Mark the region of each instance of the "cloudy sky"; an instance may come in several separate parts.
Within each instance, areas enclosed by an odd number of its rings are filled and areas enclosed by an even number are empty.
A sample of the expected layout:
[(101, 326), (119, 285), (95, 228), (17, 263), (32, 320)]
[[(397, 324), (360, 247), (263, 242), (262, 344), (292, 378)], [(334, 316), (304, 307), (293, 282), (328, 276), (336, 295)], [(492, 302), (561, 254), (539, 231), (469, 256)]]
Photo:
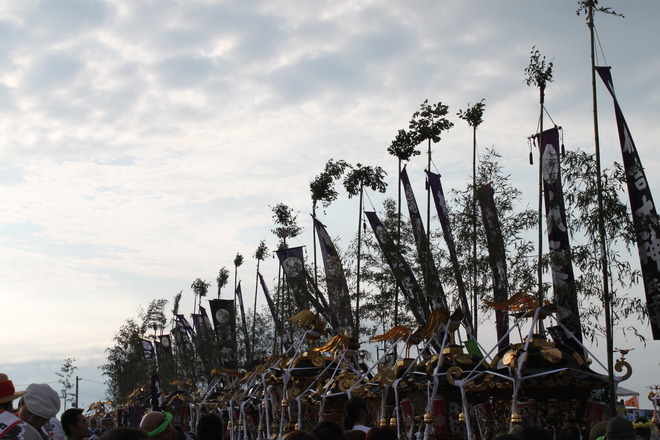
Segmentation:
[[(240, 272), (248, 303), (253, 299), (255, 261), (251, 258), (261, 238), (274, 248), (270, 206), (282, 201), (296, 210), (306, 231), (297, 244), (311, 246), (309, 183), (330, 158), (381, 166), (388, 172), (389, 194), (369, 194), (367, 208), (378, 207), (385, 196), (396, 197), (396, 163), (385, 149), (425, 99), (448, 105), (454, 126), (434, 148), (434, 169), (442, 174), (445, 188), (463, 188), (471, 170), (471, 129), (454, 113), (484, 98), (487, 109), (479, 133), (479, 153), (492, 146), (503, 155), (502, 164), (533, 207), (537, 168), (529, 166), (527, 137), (535, 132), (538, 119), (538, 91), (523, 84), (532, 46), (554, 62), (554, 82), (548, 86), (546, 106), (553, 121), (564, 128), (566, 148), (593, 148), (588, 33), (584, 18), (576, 16), (577, 0), (314, 1), (280, 0), (234, 2), (214, 0), (0, 0), (0, 290), (6, 308), (2, 367), (16, 383), (55, 382), (61, 359), (75, 357), (89, 388), (84, 404), (103, 397), (98, 367), (119, 326), (154, 298), (170, 298), (183, 289), (183, 310), (192, 311), (191, 283), (197, 276), (212, 282), (222, 266), (232, 267), (237, 251), (247, 258)], [(657, 115), (660, 110), (659, 1), (601, 1), (626, 17), (597, 16), (601, 64), (611, 64), (617, 92), (653, 189), (660, 191)], [(636, 346), (630, 358), (639, 373), (624, 385), (646, 394), (649, 378), (657, 378), (660, 358), (657, 341), (645, 346), (617, 338), (616, 347)], [(347, 243), (357, 221), (357, 201), (342, 197), (321, 215), (331, 234)], [(599, 92), (604, 165), (620, 158), (609, 97)], [(409, 166), (411, 179), (422, 194), (424, 159), (416, 158)], [(266, 260), (263, 272), (269, 278), (277, 275), (275, 260)]]

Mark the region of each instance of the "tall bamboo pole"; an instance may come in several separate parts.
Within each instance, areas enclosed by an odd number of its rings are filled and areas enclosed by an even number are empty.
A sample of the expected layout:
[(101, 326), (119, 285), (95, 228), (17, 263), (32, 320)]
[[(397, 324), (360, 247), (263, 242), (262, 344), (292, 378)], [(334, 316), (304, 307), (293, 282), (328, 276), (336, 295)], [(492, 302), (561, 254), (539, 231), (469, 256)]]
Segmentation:
[[(317, 244), (316, 227), (314, 226), (312, 227), (313, 235), (313, 252), (314, 274), (314, 282), (315, 286), (318, 286), (318, 281), (317, 258)], [(314, 220), (316, 220), (316, 201), (313, 201), (312, 210), (312, 215)]]
[[(543, 146), (544, 112), (545, 86), (544, 83), (540, 85), (540, 111), (538, 147), (539, 154), (538, 179), (538, 263), (537, 267), (538, 287), (537, 296), (540, 304), (543, 304), (543, 266), (542, 262), (543, 252), (543, 163), (542, 156)], [(541, 331), (542, 324), (542, 320), (538, 320), (537, 325)]]
[(257, 302), (259, 279), (260, 259), (257, 259), (257, 264), (255, 278), (254, 304), (253, 307), (253, 316), (251, 332), (251, 337), (254, 342), (255, 339), (255, 331), (257, 311), (256, 310), (257, 306)]
[[(426, 179), (427, 205), (427, 209), (426, 224), (427, 228), (426, 245), (426, 262), (422, 262), (422, 264), (426, 264), (426, 273), (428, 274), (427, 296), (436, 295), (440, 292), (431, 292), (430, 288), (432, 284), (431, 278), (431, 267), (432, 257), (430, 245), (431, 229), (430, 222), (431, 200), (431, 190), (429, 180), (427, 174)], [(432, 158), (431, 143), (431, 137), (428, 140), (427, 165), (427, 173), (430, 173), (431, 162)], [(432, 310), (432, 300), (427, 297), (427, 305)], [(423, 312), (426, 317), (428, 317), (428, 312), (426, 307)]]
[(590, 54), (591, 64), (592, 98), (594, 129), (595, 154), (596, 158), (598, 215), (599, 245), (601, 264), (603, 283), (603, 305), (605, 317), (606, 335), (606, 343), (609, 392), (609, 401), (608, 410), (610, 418), (616, 416), (616, 401), (614, 375), (612, 321), (612, 308), (609, 287), (609, 270), (606, 249), (606, 235), (604, 223), (604, 214), (602, 192), (602, 183), (600, 149), (599, 132), (597, 108), (596, 77), (595, 50), (594, 25), (594, 3), (589, 1), (588, 8), (588, 15), (587, 19), (590, 35)]
[(362, 221), (363, 199), (363, 191), (364, 185), (360, 183), (359, 206), (358, 226), (357, 249), (356, 290), (356, 304), (355, 323), (354, 336), (357, 342), (359, 341), (360, 307), (360, 276), (361, 254), (361, 241)]
[[(401, 178), (402, 162), (400, 158), (398, 160), (398, 199), (397, 204), (398, 208), (397, 215), (397, 251), (401, 254)], [(398, 278), (398, 274), (395, 273), (395, 295), (394, 314), (394, 326), (398, 326), (399, 293), (399, 284), (396, 280)]]
[(474, 339), (477, 340), (478, 318), (478, 307), (477, 284), (477, 208), (476, 165), (476, 131), (477, 127), (476, 123), (473, 127), (473, 184), (472, 207), (472, 234), (473, 244), (472, 283), (473, 305), (473, 327)]

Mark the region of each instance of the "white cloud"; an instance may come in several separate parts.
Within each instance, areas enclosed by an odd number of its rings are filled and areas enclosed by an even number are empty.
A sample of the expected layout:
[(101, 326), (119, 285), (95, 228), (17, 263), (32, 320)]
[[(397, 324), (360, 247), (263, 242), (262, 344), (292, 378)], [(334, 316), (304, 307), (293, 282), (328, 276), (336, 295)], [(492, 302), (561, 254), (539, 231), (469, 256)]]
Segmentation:
[[(583, 17), (576, 17), (577, 2), (564, 0), (550, 4), (512, 1), (318, 2), (292, 1), (243, 2), (201, 1), (29, 1), (0, 3), (0, 237), (0, 291), (15, 294), (17, 307), (34, 312), (29, 326), (52, 328), (48, 341), (33, 334), (27, 343), (38, 359), (75, 356), (67, 347), (104, 348), (122, 321), (152, 298), (173, 296), (198, 277), (210, 279), (240, 251), (248, 260), (262, 237), (274, 246), (269, 206), (282, 201), (297, 209), (304, 224), (309, 224), (309, 182), (330, 158), (383, 166), (394, 189), (396, 163), (385, 150), (424, 99), (449, 105), (455, 126), (434, 149), (434, 161), (447, 188), (464, 184), (471, 169), (471, 130), (453, 114), (485, 97), (486, 115), (478, 135), (480, 151), (494, 145), (503, 155), (503, 164), (533, 204), (536, 174), (527, 164), (527, 137), (537, 129), (538, 91), (522, 83), (532, 45), (555, 62), (555, 81), (547, 88), (546, 105), (553, 120), (564, 127), (566, 148), (589, 148), (593, 144), (587, 31)], [(598, 27), (622, 102), (653, 188), (660, 187), (655, 171), (660, 160), (654, 146), (660, 133), (655, 121), (660, 95), (655, 3), (612, 2), (627, 18), (598, 16)], [(328, 209), (328, 231), (347, 242), (356, 222), (357, 201), (343, 198)], [(608, 163), (620, 157), (608, 96), (600, 95), (604, 157)], [(85, 320), (60, 325), (74, 302)], [(423, 161), (408, 166), (421, 194)], [(99, 324), (97, 298), (114, 298)], [(28, 351), (13, 346), (16, 359), (28, 360)], [(76, 344), (58, 344), (74, 334)], [(383, 196), (370, 195), (376, 206)], [(24, 325), (16, 318), (11, 328)]]

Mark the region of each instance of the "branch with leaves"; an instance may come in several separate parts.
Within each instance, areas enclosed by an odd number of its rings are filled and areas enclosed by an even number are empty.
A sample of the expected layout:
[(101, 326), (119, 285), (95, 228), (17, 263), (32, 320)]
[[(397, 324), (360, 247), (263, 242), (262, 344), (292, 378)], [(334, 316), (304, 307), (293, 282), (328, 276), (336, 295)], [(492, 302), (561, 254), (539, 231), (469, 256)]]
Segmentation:
[(331, 158), (326, 164), (323, 171), (310, 183), (310, 190), (314, 211), (319, 201), (321, 202), (323, 207), (327, 207), (338, 198), (338, 194), (335, 188), (335, 181), (343, 175), (346, 169), (351, 167), (348, 163), (343, 160), (336, 161)]
[(280, 240), (278, 247), (279, 249), (283, 249), (287, 248), (287, 239), (294, 238), (302, 233), (302, 228), (297, 225), (297, 216), (294, 212), (294, 210), (283, 203), (279, 203), (274, 206), (270, 207), (273, 214), (272, 217), (276, 227), (271, 230)]
[(409, 161), (411, 157), (416, 156), (421, 154), (419, 150), (416, 149), (416, 145), (413, 133), (402, 129), (400, 129), (395, 138), (391, 143), (387, 150), (389, 154), (395, 156), (401, 161)]
[(366, 187), (371, 189), (371, 190), (383, 193), (386, 191), (387, 185), (383, 178), (388, 174), (379, 166), (363, 166), (362, 164), (358, 163), (355, 168), (351, 169), (347, 174), (343, 182), (343, 184), (350, 198), (359, 195), (362, 188)]
[(427, 140), (434, 143), (438, 143), (441, 139), (442, 132), (451, 129), (454, 124), (445, 118), (448, 113), (448, 106), (444, 105), (440, 102), (436, 104), (429, 104), (427, 99), (420, 106), (420, 110), (414, 113), (409, 125), (412, 139), (415, 144), (419, 144)]

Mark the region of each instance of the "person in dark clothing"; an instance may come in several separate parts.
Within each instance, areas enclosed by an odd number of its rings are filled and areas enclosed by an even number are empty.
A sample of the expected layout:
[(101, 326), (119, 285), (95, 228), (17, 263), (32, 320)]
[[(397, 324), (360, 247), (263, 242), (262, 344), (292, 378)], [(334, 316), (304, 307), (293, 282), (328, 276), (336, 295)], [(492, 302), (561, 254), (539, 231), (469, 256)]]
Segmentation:
[(344, 433), (341, 427), (337, 424), (333, 422), (329, 421), (322, 421), (313, 429), (311, 433), (316, 436), (320, 440), (346, 440)]
[(214, 414), (206, 414), (201, 416), (198, 422), (197, 427), (196, 434), (199, 440), (223, 440), (224, 430), (223, 423), (220, 417)]

